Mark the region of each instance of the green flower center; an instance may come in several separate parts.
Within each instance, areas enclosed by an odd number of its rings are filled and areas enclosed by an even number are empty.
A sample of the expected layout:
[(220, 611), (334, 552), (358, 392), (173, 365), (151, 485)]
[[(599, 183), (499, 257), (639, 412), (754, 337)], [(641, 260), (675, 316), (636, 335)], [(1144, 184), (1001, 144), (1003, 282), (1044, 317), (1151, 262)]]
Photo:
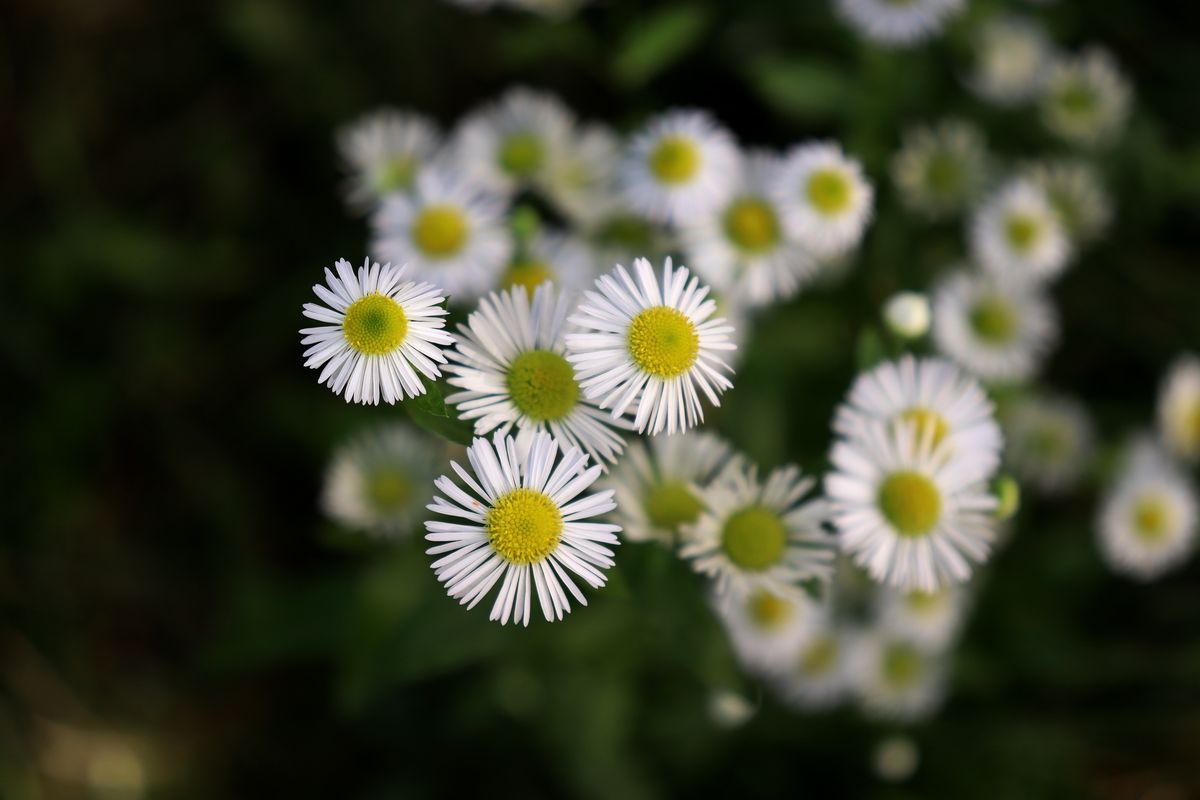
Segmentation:
[(882, 667), (883, 677), (887, 683), (898, 689), (905, 689), (913, 686), (919, 681), (924, 670), (924, 660), (920, 652), (910, 644), (898, 643), (887, 647), (884, 654)]
[(1159, 496), (1155, 494), (1149, 494), (1139, 499), (1133, 510), (1133, 521), (1135, 530), (1138, 537), (1147, 542), (1156, 542), (1162, 540), (1169, 531), (1171, 520), (1170, 506)]
[(499, 148), (499, 162), (502, 169), (510, 175), (521, 178), (529, 177), (542, 165), (544, 158), (544, 148), (540, 138), (533, 133), (520, 132), (511, 134), (504, 139)]
[(1093, 87), (1086, 83), (1079, 81), (1070, 84), (1062, 89), (1058, 96), (1058, 103), (1060, 107), (1071, 115), (1080, 116), (1089, 116), (1094, 113), (1098, 105), (1098, 97)]
[(770, 204), (760, 198), (742, 198), (734, 202), (727, 211), (725, 217), (725, 227), (727, 235), (739, 249), (748, 252), (758, 252), (771, 248), (779, 241), (780, 227), (775, 212)]
[(916, 537), (928, 534), (940, 519), (942, 502), (940, 492), (932, 480), (923, 474), (912, 471), (898, 471), (890, 474), (880, 486), (878, 498), (879, 509), (888, 522), (901, 536)]
[(668, 135), (662, 138), (649, 155), (649, 166), (652, 173), (659, 181), (669, 184), (679, 184), (687, 182), (694, 177), (700, 166), (700, 151), (696, 144), (689, 139), (681, 136)]
[(451, 205), (430, 205), (422, 210), (417, 216), (412, 227), (412, 238), (423, 253), (434, 257), (448, 257), (459, 252), (467, 240), (468, 232), (467, 220), (461, 210)]
[(809, 677), (816, 677), (826, 674), (835, 666), (839, 651), (837, 639), (829, 635), (820, 635), (803, 652), (799, 662), (799, 669), (802, 674)]
[(703, 504), (682, 481), (664, 481), (654, 485), (647, 490), (643, 503), (647, 516), (654, 527), (660, 529), (677, 533), (681, 525), (693, 522), (698, 518), (703, 508)]
[(815, 171), (808, 178), (806, 189), (808, 200), (825, 216), (835, 216), (847, 210), (851, 201), (852, 188), (848, 176), (838, 169), (828, 168)]
[(354, 350), (365, 355), (382, 355), (392, 352), (404, 341), (408, 327), (408, 320), (402, 307), (392, 298), (376, 293), (363, 296), (351, 304), (346, 310), (342, 325), (344, 338)]
[(525, 565), (540, 562), (555, 550), (559, 542), (563, 525), (560, 511), (550, 497), (539, 491), (523, 487), (512, 490), (498, 498), (486, 516), (486, 529), (491, 547), (504, 559), (512, 564)]
[(411, 495), (411, 486), (406, 474), (400, 470), (389, 467), (378, 467), (369, 474), (365, 483), (365, 492), (367, 503), (373, 508), (384, 513), (393, 512), (405, 506)]
[(518, 409), (535, 421), (552, 421), (562, 419), (574, 408), (579, 396), (579, 389), (572, 366), (562, 355), (548, 350), (531, 350), (519, 354), (510, 365), (506, 380), (510, 396)]
[(375, 177), (375, 186), (378, 193), (383, 194), (399, 191), (409, 188), (412, 184), (415, 176), (417, 164), (411, 156), (404, 155), (392, 158), (382, 165)]
[(980, 298), (972, 306), (969, 313), (970, 325), (977, 335), (986, 342), (997, 345), (1007, 344), (1012, 341), (1018, 331), (1018, 320), (1016, 311), (1011, 302), (1002, 297), (993, 295)]
[(928, 188), (935, 194), (946, 197), (957, 196), (962, 190), (965, 176), (961, 162), (953, 154), (943, 152), (934, 154), (928, 163), (926, 171), (926, 179)]
[(779, 629), (788, 622), (796, 611), (796, 605), (790, 601), (765, 591), (760, 591), (751, 596), (747, 603), (747, 613), (751, 620), (761, 629), (769, 631)]
[(596, 240), (603, 245), (624, 247), (639, 252), (648, 252), (652, 247), (655, 235), (652, 227), (646, 220), (632, 215), (619, 214), (607, 219), (600, 227), (596, 235)]
[(927, 430), (932, 431), (933, 446), (940, 444), (949, 433), (949, 424), (943, 415), (926, 407), (914, 406), (898, 414), (900, 420), (904, 423), (912, 425), (916, 431), (918, 441), (923, 440)]
[(946, 603), (948, 595), (944, 592), (931, 592), (913, 591), (906, 594), (904, 598), (905, 605), (914, 613), (920, 615), (932, 613), (943, 607)]
[(749, 571), (763, 571), (780, 562), (786, 550), (787, 533), (782, 521), (776, 513), (760, 506), (751, 506), (740, 510), (731, 515), (725, 524), (722, 533), (721, 545), (726, 555), (736, 566)]
[(1016, 213), (1009, 216), (1005, 223), (1005, 235), (1011, 247), (1017, 252), (1026, 253), (1032, 249), (1041, 233), (1041, 226), (1038, 219), (1028, 214)]
[(655, 306), (639, 312), (631, 322), (627, 336), (628, 350), (636, 365), (645, 372), (660, 378), (669, 379), (683, 374), (695, 363), (699, 348), (699, 336), (692, 322), (679, 310), (666, 306)]
[(511, 264), (501, 280), (501, 288), (508, 289), (517, 286), (524, 286), (530, 298), (533, 296), (535, 289), (547, 281), (553, 281), (555, 277), (554, 273), (549, 264), (538, 261), (519, 261)]
[(1037, 458), (1044, 461), (1050, 461), (1060, 459), (1071, 447), (1071, 438), (1067, 431), (1050, 423), (1046, 423), (1031, 432), (1028, 443), (1029, 451)]

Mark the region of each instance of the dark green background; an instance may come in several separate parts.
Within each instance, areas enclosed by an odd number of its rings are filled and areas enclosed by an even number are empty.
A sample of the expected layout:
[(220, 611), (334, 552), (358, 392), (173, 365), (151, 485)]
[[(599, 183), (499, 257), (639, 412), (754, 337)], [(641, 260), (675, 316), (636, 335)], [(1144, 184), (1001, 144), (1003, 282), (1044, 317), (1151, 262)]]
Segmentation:
[[(879, 190), (877, 218), (850, 280), (773, 310), (762, 319), (727, 404), (709, 422), (767, 466), (790, 460), (821, 470), (832, 409), (853, 376), (857, 333), (894, 289), (920, 287), (963, 252), (959, 225), (925, 226), (898, 208), (884, 171), (904, 125), (955, 113), (979, 122), (997, 153), (1016, 158), (1059, 152), (1028, 112), (997, 112), (972, 99), (956, 80), (969, 63), (966, 29), (984, 2), (930, 48), (887, 54), (857, 42), (820, 2), (600, 3), (562, 25), (504, 11), (477, 17), (432, 0), (372, 2), (16, 0), (0, 11), (0, 150), (3, 160), (0, 308), (4, 395), (0, 642), (0, 796), (83, 797), (81, 786), (43, 774), (46, 721), (129, 732), (151, 742), (156, 796), (569, 796), (634, 798), (685, 795), (943, 797), (1200, 796), (1200, 565), (1143, 588), (1107, 572), (1093, 547), (1094, 488), (1023, 508), (1014, 543), (988, 568), (944, 712), (911, 730), (923, 756), (917, 776), (899, 788), (876, 782), (868, 756), (885, 729), (851, 713), (796, 716), (740, 677), (702, 597), (702, 582), (661, 550), (623, 546), (611, 585), (560, 625), (503, 630), (443, 596), (415, 539), (391, 550), (336, 531), (317, 514), (315, 498), (327, 453), (343, 434), (404, 412), (346, 406), (300, 365), (299, 308), (327, 264), (364, 256), (365, 226), (344, 211), (331, 135), (338, 124), (381, 103), (417, 107), (447, 124), (516, 81), (554, 91), (581, 114), (625, 128), (673, 104), (709, 107), (746, 143), (781, 147), (810, 137), (835, 136), (864, 161)], [(1098, 159), (1119, 203), (1115, 228), (1055, 287), (1066, 335), (1048, 370), (1048, 384), (1086, 399), (1109, 443), (1151, 423), (1158, 376), (1176, 351), (1200, 347), (1200, 94), (1200, 21), (1192, 4), (1063, 1), (1037, 12), (1063, 47), (1104, 42), (1136, 82), (1137, 108), (1123, 142)], [(736, 687), (762, 703), (757, 717), (737, 732), (715, 729), (704, 708), (712, 687)]]

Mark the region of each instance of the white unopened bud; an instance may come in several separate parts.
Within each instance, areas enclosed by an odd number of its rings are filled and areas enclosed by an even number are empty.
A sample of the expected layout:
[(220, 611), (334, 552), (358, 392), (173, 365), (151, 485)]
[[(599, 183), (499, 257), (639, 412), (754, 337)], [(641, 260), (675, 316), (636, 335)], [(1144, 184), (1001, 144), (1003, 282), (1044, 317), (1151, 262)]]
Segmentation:
[(915, 292), (901, 292), (892, 296), (884, 305), (883, 317), (890, 330), (898, 336), (909, 339), (914, 339), (924, 335), (929, 330), (931, 317), (929, 302), (925, 295)]

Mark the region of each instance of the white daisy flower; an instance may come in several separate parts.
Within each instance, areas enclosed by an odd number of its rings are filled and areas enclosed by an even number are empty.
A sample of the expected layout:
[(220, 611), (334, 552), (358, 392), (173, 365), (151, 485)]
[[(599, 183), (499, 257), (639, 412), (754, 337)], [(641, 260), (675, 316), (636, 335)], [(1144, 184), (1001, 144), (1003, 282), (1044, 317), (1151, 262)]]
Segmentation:
[(893, 634), (911, 639), (919, 645), (930, 648), (940, 648), (948, 646), (958, 635), (965, 620), (969, 600), (967, 590), (962, 586), (949, 586), (933, 592), (927, 592), (918, 590), (900, 591), (886, 587), (878, 587), (876, 599), (876, 610), (879, 627)]
[(989, 168), (987, 148), (982, 133), (975, 126), (963, 121), (948, 119), (931, 126), (920, 126), (906, 131), (901, 147), (892, 160), (891, 174), (902, 201), (908, 208), (932, 218), (939, 218), (960, 212), (975, 201), (987, 180)]
[(598, 223), (619, 204), (615, 182), (620, 156), (620, 142), (614, 133), (605, 126), (597, 124), (585, 124), (578, 127), (575, 134), (562, 147), (549, 153), (541, 185), (542, 192), (563, 214), (578, 226), (589, 228)]
[(852, 638), (827, 622), (824, 626), (814, 632), (804, 641), (790, 665), (774, 675), (774, 687), (788, 704), (800, 710), (811, 711), (828, 709), (837, 704), (849, 689), (849, 666)]
[(488, 619), (528, 625), (535, 594), (546, 621), (561, 620), (570, 610), (569, 592), (581, 606), (588, 604), (570, 572), (593, 588), (602, 587), (607, 579), (603, 571), (613, 565), (611, 546), (618, 544), (617, 525), (584, 521), (614, 509), (610, 490), (580, 496), (600, 475), (600, 466), (586, 467), (588, 456), (571, 447), (558, 458), (559, 442), (546, 433), (535, 434), (527, 455), (520, 457), (514, 439), (497, 434), (491, 442), (476, 438), (467, 452), (473, 476), (453, 461), (451, 465), (467, 488), (461, 488), (446, 474), (434, 482), (440, 493), (427, 508), (455, 521), (426, 521), (426, 539), (434, 544), (426, 554), (440, 556), (430, 565), (450, 596), (471, 608), (497, 584), (501, 585)]
[(801, 581), (812, 579), (826, 580), (832, 575), (833, 553), (830, 538), (821, 526), (827, 515), (827, 504), (820, 498), (803, 500), (817, 482), (811, 477), (802, 477), (799, 468), (788, 466), (774, 470), (760, 483), (756, 467), (740, 464), (727, 470), (704, 492), (705, 509), (695, 523), (685, 527), (680, 556), (691, 561), (695, 570), (714, 579), (716, 592), (764, 590), (781, 595)]
[(598, 271), (592, 251), (576, 237), (567, 234), (551, 231), (542, 231), (535, 236), (523, 246), (510, 262), (501, 277), (499, 288), (504, 290), (523, 285), (531, 297), (538, 287), (548, 281), (563, 290), (581, 291), (592, 284)]
[(1071, 256), (1071, 243), (1062, 222), (1044, 191), (1027, 178), (1017, 178), (997, 190), (978, 207), (970, 221), (968, 233), (971, 249), (977, 263), (995, 274), (1012, 276), (1028, 280), (1043, 280), (1055, 277), (1066, 267)]
[(548, 176), (548, 167), (569, 145), (574, 129), (573, 115), (557, 98), (522, 87), (509, 90), (493, 104), (471, 114), (460, 124), (453, 141), (454, 163), (469, 181), (493, 193), (508, 196), (521, 189), (537, 185)]
[(428, 437), (422, 436), (403, 425), (393, 424), (369, 431), (350, 440), (337, 449), (326, 472), (320, 503), (325, 513), (342, 526), (389, 535), (408, 535), (428, 496), (426, 487), (435, 476), (435, 461), (441, 454)]
[(710, 214), (697, 216), (682, 222), (680, 234), (684, 250), (696, 272), (719, 292), (736, 294), (752, 305), (758, 306), (785, 299), (793, 295), (816, 272), (816, 264), (810, 255), (786, 234), (779, 209), (771, 196), (771, 188), (783, 161), (778, 156), (762, 151), (753, 151), (744, 158), (740, 180), (731, 199)]
[(337, 138), (338, 149), (349, 170), (351, 179), (348, 198), (353, 205), (368, 209), (389, 193), (409, 190), (418, 170), (432, 161), (440, 144), (440, 135), (435, 124), (423, 115), (391, 109), (382, 109), (359, 118), (339, 131)]
[(636, 212), (663, 222), (679, 221), (711, 211), (725, 203), (734, 187), (739, 166), (737, 147), (732, 136), (705, 111), (681, 109), (666, 112), (652, 119), (631, 139), (619, 170), (619, 185), (628, 205)]
[(1058, 315), (1053, 304), (1042, 288), (1015, 280), (959, 269), (943, 280), (933, 292), (933, 340), (937, 350), (985, 381), (998, 382), (1016, 382), (1028, 380), (1035, 376), (1058, 338)]
[(859, 437), (871, 422), (886, 424), (906, 422), (916, 425), (918, 436), (929, 433), (934, 447), (944, 445), (951, 454), (964, 453), (996, 462), (1002, 445), (1001, 431), (994, 417), (994, 407), (979, 383), (946, 359), (933, 357), (917, 359), (907, 353), (897, 361), (884, 362), (856, 378), (845, 401), (836, 411), (833, 428), (837, 434), (849, 438)]
[(1112, 140), (1124, 125), (1132, 103), (1132, 88), (1109, 53), (1099, 48), (1091, 48), (1073, 57), (1064, 57), (1052, 65), (1041, 96), (1041, 110), (1043, 121), (1050, 131), (1066, 141), (1079, 146), (1093, 146)]
[(414, 277), (428, 281), (442, 288), (457, 302), (477, 297), (494, 286), (511, 252), (512, 242), (503, 220), (504, 207), (495, 198), (479, 193), (476, 188), (439, 169), (432, 168), (419, 171), (412, 194), (393, 194), (387, 197), (372, 217), (373, 238), (372, 249), (383, 257), (399, 263), (407, 263)]
[(823, 628), (824, 608), (801, 589), (789, 588), (774, 591), (760, 588), (731, 588), (728, 592), (712, 594), (712, 602), (728, 634), (739, 662), (749, 671), (763, 675), (770, 675), (789, 668), (794, 664), (805, 643)]
[(931, 308), (927, 295), (918, 292), (902, 291), (891, 296), (884, 304), (882, 316), (889, 330), (896, 335), (905, 339), (918, 339), (928, 332), (931, 322)]
[(903, 420), (889, 425), (867, 419), (856, 436), (835, 442), (830, 456), (834, 469), (824, 480), (840, 547), (876, 580), (904, 590), (918, 589), (931, 592), (947, 585), (965, 581), (972, 573), (972, 564), (987, 560), (996, 534), (995, 499), (986, 486), (998, 466), (995, 453), (987, 449), (973, 450), (944, 440), (935, 446), (936, 427)]
[(911, 46), (928, 40), (939, 34), (948, 19), (959, 12), (963, 5), (963, 0), (836, 0), (836, 8), (840, 16), (866, 39), (888, 46)]
[(789, 152), (778, 172), (773, 189), (773, 196), (793, 237), (816, 257), (823, 260), (835, 258), (854, 248), (861, 240), (873, 210), (873, 187), (866, 181), (860, 162), (845, 156), (839, 144), (831, 142), (816, 142), (797, 146)]
[(431, 284), (400, 281), (406, 268), (367, 262), (356, 274), (344, 258), (336, 263), (337, 275), (326, 268), (326, 285), (315, 284), (313, 291), (324, 304), (304, 303), (303, 315), (325, 325), (300, 329), (306, 368), (321, 369), (318, 384), (327, 384), (335, 393), (344, 395), (347, 401), (377, 405), (381, 398), (388, 404), (426, 393), (418, 372), (432, 381), (441, 375), (437, 365), (447, 360), (440, 347), (451, 344), (453, 338), (445, 330), (443, 295)]
[(1076, 160), (1061, 159), (1036, 163), (1027, 169), (1026, 174), (1031, 181), (1042, 189), (1072, 241), (1079, 244), (1087, 244), (1099, 238), (1111, 221), (1113, 212), (1111, 199), (1097, 170), (1087, 162)]
[(455, 348), (447, 353), (452, 363), (446, 368), (449, 384), (462, 390), (448, 395), (446, 401), (456, 406), (461, 419), (474, 421), (476, 435), (482, 436), (494, 431), (505, 436), (516, 426), (519, 447), (524, 453), (534, 432), (548, 432), (562, 443), (582, 449), (595, 462), (615, 462), (625, 444), (617, 429), (629, 427), (623, 420), (616, 420), (583, 396), (576, 371), (564, 356), (563, 336), (567, 328), (568, 298), (556, 292), (552, 284), (544, 284), (535, 291), (531, 300), (524, 286), (486, 296), (460, 329)]
[(1197, 528), (1197, 501), (1195, 493), (1185, 476), (1156, 445), (1148, 441), (1141, 441), (1136, 444), (1123, 472), (1109, 492), (1101, 508), (1098, 522), (1100, 551), (1112, 569), (1143, 581), (1155, 579), (1187, 559), (1195, 549)]
[(1166, 375), (1159, 393), (1158, 408), (1158, 419), (1160, 438), (1172, 453), (1190, 462), (1200, 461), (1200, 357), (1193, 353), (1186, 353), (1176, 358)]
[(1085, 407), (1075, 399), (1053, 395), (1034, 395), (1021, 398), (1005, 407), (1001, 417), (1006, 437), (1005, 459), (1016, 476), (1047, 494), (1057, 493), (1070, 488), (1083, 476), (1094, 440), (1092, 423)]
[(635, 428), (656, 435), (665, 430), (669, 434), (685, 430), (703, 421), (703, 411), (697, 390), (701, 390), (713, 405), (719, 405), (718, 394), (733, 386), (724, 373), (733, 371), (718, 353), (736, 348), (727, 338), (733, 329), (722, 319), (711, 319), (716, 304), (686, 268), (673, 269), (670, 257), (664, 263), (661, 287), (648, 260), (640, 259), (634, 263), (636, 282), (621, 265), (596, 281), (597, 291), (588, 291), (572, 320), (584, 331), (566, 336), (568, 359), (575, 367), (585, 395), (617, 417), (636, 405)]
[(1016, 106), (1032, 100), (1041, 89), (1053, 55), (1051, 43), (1041, 27), (1025, 17), (1003, 16), (984, 23), (978, 31), (973, 52), (975, 59), (973, 71), (966, 81), (969, 88), (982, 98), (1000, 106)]
[(710, 483), (736, 459), (731, 446), (716, 435), (706, 432), (691, 431), (681, 434), (634, 441), (614, 468), (605, 485), (614, 489), (617, 508), (614, 516), (622, 528), (624, 537), (631, 541), (658, 541), (672, 547), (678, 541), (684, 527), (696, 521), (704, 507), (702, 498)]
[(913, 721), (927, 717), (939, 707), (945, 694), (946, 672), (945, 657), (940, 651), (922, 646), (913, 639), (877, 629), (860, 635), (852, 646), (849, 662), (850, 681), (865, 713), (875, 717), (899, 721)]

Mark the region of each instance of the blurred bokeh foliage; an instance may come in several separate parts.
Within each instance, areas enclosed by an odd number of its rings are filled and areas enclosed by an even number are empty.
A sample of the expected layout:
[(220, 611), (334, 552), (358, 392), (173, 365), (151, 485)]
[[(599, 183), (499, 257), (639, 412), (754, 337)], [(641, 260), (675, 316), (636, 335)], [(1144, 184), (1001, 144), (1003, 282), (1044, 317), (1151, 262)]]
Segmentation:
[[(938, 717), (911, 730), (923, 762), (907, 785), (880, 784), (870, 769), (871, 746), (888, 731), (849, 712), (797, 716), (741, 677), (705, 601), (702, 581), (672, 556), (650, 545), (623, 545), (611, 584), (562, 624), (502, 629), (444, 597), (415, 538), (392, 547), (338, 531), (318, 515), (315, 498), (328, 451), (344, 435), (403, 410), (351, 407), (316, 384), (299, 359), (300, 305), (327, 264), (364, 255), (363, 222), (345, 214), (331, 138), (337, 125), (382, 103), (423, 109), (446, 125), (514, 82), (551, 90), (582, 115), (627, 127), (670, 105), (708, 107), (746, 143), (776, 146), (831, 135), (863, 161), (879, 190), (877, 218), (846, 281), (811, 291), (759, 319), (734, 390), (709, 423), (766, 466), (794, 460), (809, 472), (823, 469), (831, 412), (856, 370), (856, 337), (894, 290), (918, 287), (964, 255), (960, 225), (920, 223), (898, 207), (885, 173), (905, 125), (956, 114), (980, 122), (995, 153), (1016, 159), (1057, 151), (1030, 113), (991, 110), (962, 90), (971, 19), (1003, 5), (976, 1), (939, 42), (911, 51), (885, 52), (859, 41), (816, 0), (658, 3), (606, 0), (562, 22), (502, 11), (476, 16), (435, 0), (150, 2), (146, 0), (16, 0), (0, 13), (4, 236), (0, 239), (5, 399), (3, 548), (0, 552), (0, 793), (7, 797), (84, 797), (97, 730), (125, 738), (155, 796), (510, 796), (651, 797), (711, 794), (912, 797), (1188, 796), (1200, 790), (1200, 565), (1145, 588), (1108, 574), (1092, 543), (1093, 491), (1023, 508), (1012, 543), (989, 569), (956, 666), (952, 700)], [(1158, 374), (1176, 351), (1200, 346), (1200, 138), (1198, 11), (1186, 4), (1063, 1), (1022, 7), (1044, 20), (1061, 46), (1103, 42), (1136, 82), (1137, 107), (1125, 138), (1098, 161), (1119, 204), (1114, 230), (1055, 288), (1066, 331), (1047, 380), (1087, 400), (1108, 442), (1151, 422)], [(761, 707), (745, 727), (724, 731), (709, 718), (709, 695), (718, 688), (740, 691)]]

